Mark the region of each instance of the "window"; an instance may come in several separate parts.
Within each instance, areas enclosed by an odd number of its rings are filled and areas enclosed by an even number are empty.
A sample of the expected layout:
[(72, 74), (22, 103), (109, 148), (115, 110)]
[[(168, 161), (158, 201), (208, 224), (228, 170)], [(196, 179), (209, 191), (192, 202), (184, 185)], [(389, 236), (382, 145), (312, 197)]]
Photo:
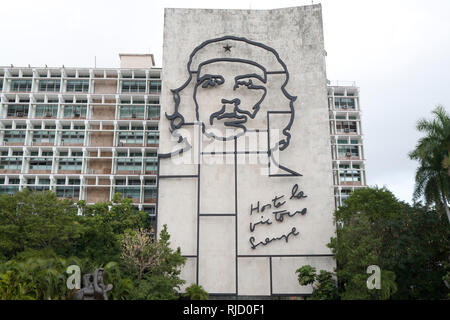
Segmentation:
[(356, 122), (352, 121), (343, 121), (345, 122), (340, 121), (336, 123), (336, 129), (338, 133), (357, 133)]
[(22, 166), (22, 157), (4, 157), (0, 158), (0, 170), (21, 170)]
[(52, 92), (59, 92), (60, 90), (60, 80), (39, 80), (39, 91)]
[(64, 198), (79, 198), (80, 191), (80, 187), (64, 186), (56, 186), (56, 193), (57, 197)]
[(84, 143), (84, 131), (63, 131), (62, 134), (61, 138), (61, 142), (64, 144), (71, 143)]
[(7, 108), (7, 116), (10, 117), (27, 117), (28, 115), (28, 105), (8, 105)]
[(145, 111), (145, 107), (142, 105), (124, 105), (120, 106), (120, 119), (140, 118), (144, 118)]
[(89, 80), (68, 80), (67, 83), (67, 92), (88, 92), (89, 90)]
[(12, 195), (19, 190), (19, 186), (1, 186), (0, 189), (0, 193), (3, 194), (7, 194)]
[(139, 179), (131, 179), (128, 181), (128, 185), (139, 185), (141, 184)]
[(145, 170), (147, 171), (151, 171), (156, 172), (158, 168), (158, 164), (156, 159), (147, 158), (145, 164)]
[[(55, 139), (55, 132), (54, 130), (38, 130), (33, 132), (33, 142), (38, 143), (54, 143)], [(46, 126), (47, 129), (48, 129), (55, 126)]]
[(38, 157), (32, 157), (34, 158), (30, 158), (30, 167), (29, 165), (30, 170), (51, 170), (52, 168), (52, 158)]
[(140, 152), (130, 152), (130, 157), (142, 157), (142, 153)]
[[(120, 131), (119, 134), (119, 144), (142, 144), (143, 142), (143, 127), (132, 127), (131, 130), (137, 130), (135, 131)], [(119, 130), (129, 130), (129, 128), (125, 126), (121, 126), (120, 128), (119, 126)]]
[(125, 179), (117, 179), (115, 184), (118, 185), (125, 185), (126, 183)]
[(57, 105), (37, 105), (36, 108), (36, 117), (57, 117), (58, 107)]
[(4, 142), (13, 143), (24, 143), (25, 141), (26, 131), (24, 130), (5, 130), (4, 138)]
[(161, 92), (161, 81), (150, 81), (150, 87), (149, 85), (150, 90), (150, 94), (151, 93), (157, 94)]
[(81, 170), (82, 164), (82, 158), (60, 158), (59, 163), (59, 167), (58, 165), (59, 170), (79, 171)]
[(20, 184), (20, 179), (18, 178), (10, 178), (9, 180), (9, 184), (18, 184), (16, 185)]
[(31, 90), (32, 85), (32, 81), (31, 79), (29, 80), (12, 80), (11, 87), (11, 91), (22, 92), (30, 92)]
[(355, 109), (355, 99), (353, 98), (335, 98), (335, 108), (338, 109)]
[(159, 133), (157, 132), (147, 132), (147, 143), (150, 144), (158, 144), (159, 142)]
[(346, 157), (359, 157), (359, 150), (358, 146), (344, 145), (340, 146), (338, 146), (338, 156), (339, 158)]
[(69, 185), (80, 185), (80, 179), (69, 179), (68, 182)]
[(339, 170), (339, 178), (341, 182), (360, 182), (361, 180), (361, 176), (360, 171), (356, 170)]
[(146, 157), (157, 157), (157, 153), (155, 152), (147, 152), (146, 155)]
[(156, 197), (157, 191), (156, 187), (144, 187), (144, 199), (149, 200), (156, 200)]
[(3, 89), (3, 79), (0, 79), (0, 91), (4, 90)]
[(64, 108), (64, 118), (84, 118), (86, 117), (86, 113), (87, 107), (84, 105), (65, 105)]
[(151, 119), (158, 120), (160, 117), (160, 106), (158, 105), (150, 105), (148, 111), (148, 118)]
[(124, 199), (125, 198), (130, 198), (139, 199), (140, 197), (140, 187), (133, 187), (123, 186), (121, 187), (115, 187), (115, 193), (121, 193)]
[(117, 162), (117, 170), (120, 171), (138, 171), (140, 172), (142, 164), (142, 159), (138, 158), (119, 158)]
[(123, 81), (122, 86), (122, 93), (133, 92), (145, 92), (146, 87), (145, 82), (146, 81)]

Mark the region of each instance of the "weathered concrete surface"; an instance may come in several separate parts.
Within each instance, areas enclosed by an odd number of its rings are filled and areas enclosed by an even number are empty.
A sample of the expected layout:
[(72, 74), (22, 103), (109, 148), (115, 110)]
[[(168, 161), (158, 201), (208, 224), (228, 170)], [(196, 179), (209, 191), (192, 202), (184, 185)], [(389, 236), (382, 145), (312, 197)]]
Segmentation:
[[(332, 218), (334, 208), (330, 143), (329, 139), (326, 80), (321, 5), (308, 6), (271, 10), (239, 10), (165, 9), (165, 15), (161, 110), (161, 115), (174, 113), (174, 100), (170, 90), (181, 87), (190, 76), (186, 65), (193, 50), (206, 40), (231, 35), (262, 43), (276, 50), (289, 71), (290, 77), (286, 89), (289, 94), (298, 97), (294, 103), (295, 118), (290, 131), (291, 137), (289, 146), (279, 154), (278, 163), (303, 175), (299, 177), (267, 177), (268, 155), (234, 154), (234, 141), (220, 142), (200, 136), (204, 145), (199, 149), (194, 126), (184, 127), (184, 136), (195, 147), (184, 155), (185, 164), (178, 164), (181, 160), (161, 159), (159, 175), (196, 175), (200, 172), (200, 178), (163, 178), (159, 179), (158, 230), (167, 223), (173, 247), (180, 246), (184, 255), (190, 256), (182, 275), (189, 285), (197, 280), (209, 293), (250, 295), (310, 293), (310, 288), (298, 286), (295, 270), (303, 264), (311, 264), (320, 269), (332, 270), (335, 264), (330, 251), (326, 246), (335, 231)], [(229, 57), (256, 61), (270, 71), (280, 71), (280, 64), (266, 51), (237, 42), (227, 41), (233, 47), (227, 53), (223, 48), (226, 41), (205, 47), (193, 59), (191, 70), (198, 68), (199, 64), (207, 59)], [(253, 129), (267, 130), (267, 111), (290, 111), (289, 102), (280, 88), (286, 79), (284, 74), (270, 74), (263, 86), (268, 90), (255, 119), (248, 119)], [(229, 83), (226, 79), (224, 85), (211, 90), (199, 88), (196, 93), (200, 108), (199, 120), (207, 122), (208, 116), (222, 106), (217, 97), (231, 99), (238, 93), (241, 101), (258, 99), (257, 90), (242, 91), (226, 88)], [(271, 203), (274, 196), (283, 196), (286, 203), (278, 209), (293, 212), (307, 208), (306, 215), (285, 216), (283, 221), (275, 221), (274, 208), (258, 213), (250, 211), (252, 205)], [(227, 75), (260, 72), (249, 64), (222, 63), (211, 64), (198, 70), (200, 75), (207, 71)], [(182, 111), (185, 122), (197, 121), (193, 96), (195, 80), (189, 83), (180, 93)], [(168, 121), (163, 115), (160, 126), (160, 154), (180, 148), (177, 140), (170, 136)], [(252, 139), (249, 133), (237, 139), (237, 151), (267, 151), (267, 132), (261, 132), (255, 138), (256, 146), (243, 143), (244, 139)], [(284, 128), (289, 121), (291, 114), (270, 114), (270, 130)], [(254, 243), (286, 234), (296, 227), (297, 236), (290, 236), (288, 242), (282, 239), (252, 249), (249, 237), (254, 237)], [(186, 161), (196, 159), (199, 150), (208, 151), (218, 147), (232, 155), (202, 155), (202, 165)], [(289, 198), (295, 183), (308, 197), (295, 200)], [(271, 218), (271, 224), (259, 224), (252, 233), (248, 225)], [(236, 216), (216, 216), (237, 213)], [(270, 147), (277, 141), (271, 138)]]

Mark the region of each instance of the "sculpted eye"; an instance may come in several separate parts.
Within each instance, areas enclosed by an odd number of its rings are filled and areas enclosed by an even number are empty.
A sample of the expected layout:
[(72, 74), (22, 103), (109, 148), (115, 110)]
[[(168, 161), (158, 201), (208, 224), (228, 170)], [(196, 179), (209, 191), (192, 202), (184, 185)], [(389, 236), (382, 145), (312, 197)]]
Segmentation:
[(200, 78), (198, 82), (201, 83), (202, 83), (202, 88), (213, 87), (217, 86), (215, 85), (220, 85), (224, 83), (224, 78), (221, 76), (215, 76), (205, 75), (204, 77)]
[(248, 88), (252, 87), (253, 83), (251, 79), (246, 80), (248, 81), (242, 80), (244, 81), (237, 81), (233, 89), (236, 89), (243, 86), (250, 87)]

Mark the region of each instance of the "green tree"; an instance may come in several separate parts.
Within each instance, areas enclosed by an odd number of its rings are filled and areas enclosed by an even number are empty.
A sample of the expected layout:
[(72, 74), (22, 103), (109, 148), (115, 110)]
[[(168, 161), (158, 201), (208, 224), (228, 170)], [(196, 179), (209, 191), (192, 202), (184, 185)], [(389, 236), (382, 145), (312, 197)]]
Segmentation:
[(78, 239), (82, 234), (82, 230), (77, 217), (77, 210), (73, 203), (69, 200), (58, 200), (55, 193), (49, 191), (43, 192), (32, 192), (27, 189), (11, 195), (4, 194), (0, 195), (0, 254), (7, 258), (11, 258), (17, 253), (22, 251), (27, 248), (36, 249), (51, 248), (59, 254), (63, 254), (70, 255), (74, 253), (72, 243)]
[(82, 261), (74, 257), (65, 258), (57, 255), (50, 249), (39, 250), (27, 250), (19, 254), (14, 258), (0, 265), (0, 299), (9, 300), (55, 300), (68, 299), (69, 295), (69, 291), (66, 285), (66, 270), (68, 266), (72, 264), (83, 265)]
[(148, 214), (138, 211), (133, 205), (130, 199), (121, 199), (120, 193), (116, 193), (112, 202), (102, 202), (87, 206), (84, 201), (78, 201), (78, 207), (82, 213), (79, 220), (82, 227), (83, 235), (76, 241), (75, 246), (79, 256), (85, 258), (85, 257), (93, 260), (100, 264), (104, 264), (110, 261), (119, 261), (121, 249), (121, 243), (122, 237), (125, 232), (133, 229), (150, 227), (150, 222)]
[(151, 226), (147, 213), (137, 211), (129, 199), (122, 199), (118, 193), (113, 202), (106, 202), (88, 206), (81, 200), (76, 207), (71, 200), (59, 200), (53, 192), (32, 192), (26, 189), (12, 195), (0, 194), (0, 299), (70, 299), (71, 292), (67, 292), (65, 280), (68, 276), (65, 272), (67, 265), (74, 264), (81, 266), (83, 274), (91, 272), (97, 268), (104, 266), (106, 272), (105, 277), (114, 286), (109, 295), (112, 299), (122, 299), (129, 298), (134, 289), (133, 275), (127, 277), (118, 263), (111, 261), (120, 261), (121, 239), (127, 230)]
[(450, 211), (449, 207), (450, 191), (450, 169), (449, 165), (450, 145), (450, 117), (442, 105), (438, 105), (432, 112), (435, 119), (430, 120), (423, 119), (419, 120), (416, 127), (418, 131), (425, 133), (424, 137), (420, 138), (414, 150), (408, 154), (411, 159), (419, 161), (419, 167), (417, 168), (415, 180), (414, 200), (424, 197), (426, 205), (434, 203), (438, 211), (445, 212), (450, 223)]
[[(123, 237), (122, 260), (130, 275), (135, 275), (135, 288), (130, 297), (137, 300), (159, 300), (178, 299), (180, 294), (176, 291), (186, 282), (179, 277), (181, 272), (180, 267), (185, 264), (186, 258), (181, 255), (181, 251), (179, 247), (175, 250), (170, 247), (170, 236), (167, 230), (167, 225), (164, 225), (160, 233), (160, 238), (151, 240), (141, 231), (137, 230)], [(129, 237), (136, 237), (134, 239)]]
[(337, 291), (337, 284), (333, 273), (325, 270), (320, 270), (319, 274), (316, 274), (316, 268), (309, 265), (305, 265), (295, 271), (298, 273), (298, 278), (299, 284), (303, 286), (310, 285), (312, 286), (313, 291), (311, 295), (308, 299), (315, 300), (335, 300), (339, 298)]
[(104, 281), (105, 285), (110, 283), (113, 284), (113, 288), (108, 294), (108, 299), (113, 300), (123, 300), (128, 298), (134, 289), (134, 285), (132, 280), (130, 277), (126, 277), (120, 267), (119, 263), (115, 262), (109, 262), (104, 266), (105, 276)]
[(202, 286), (194, 284), (193, 284), (186, 288), (185, 293), (183, 296), (188, 299), (191, 300), (208, 300), (208, 294), (204, 289)]
[[(448, 221), (441, 219), (437, 211), (418, 205), (413, 207), (397, 200), (388, 189), (374, 187), (354, 191), (341, 207), (335, 212), (335, 219), (337, 223), (336, 237), (331, 239), (329, 246), (335, 255), (337, 262), (336, 272), (339, 282), (339, 293), (342, 299), (439, 299), (445, 297), (447, 290), (442, 279), (445, 274), (444, 263), (450, 250)], [(378, 265), (381, 269), (381, 290), (373, 289), (367, 289), (366, 282), (369, 276), (366, 271), (369, 265)]]

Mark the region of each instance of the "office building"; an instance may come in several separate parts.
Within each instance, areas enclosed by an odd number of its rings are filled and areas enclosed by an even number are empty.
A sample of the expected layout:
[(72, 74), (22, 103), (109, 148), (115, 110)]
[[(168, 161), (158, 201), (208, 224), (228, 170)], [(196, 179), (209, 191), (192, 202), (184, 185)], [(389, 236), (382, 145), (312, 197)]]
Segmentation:
[(59, 198), (69, 198), (75, 201), (84, 200), (89, 204), (111, 200), (114, 193), (118, 192), (131, 199), (138, 208), (154, 216), (156, 199), (157, 153), (159, 141), (158, 127), (159, 119), (161, 83), (161, 69), (154, 67), (153, 55), (121, 55), (121, 68), (36, 67), (0, 67), (0, 192), (11, 194), (24, 188), (38, 191), (54, 190)]

